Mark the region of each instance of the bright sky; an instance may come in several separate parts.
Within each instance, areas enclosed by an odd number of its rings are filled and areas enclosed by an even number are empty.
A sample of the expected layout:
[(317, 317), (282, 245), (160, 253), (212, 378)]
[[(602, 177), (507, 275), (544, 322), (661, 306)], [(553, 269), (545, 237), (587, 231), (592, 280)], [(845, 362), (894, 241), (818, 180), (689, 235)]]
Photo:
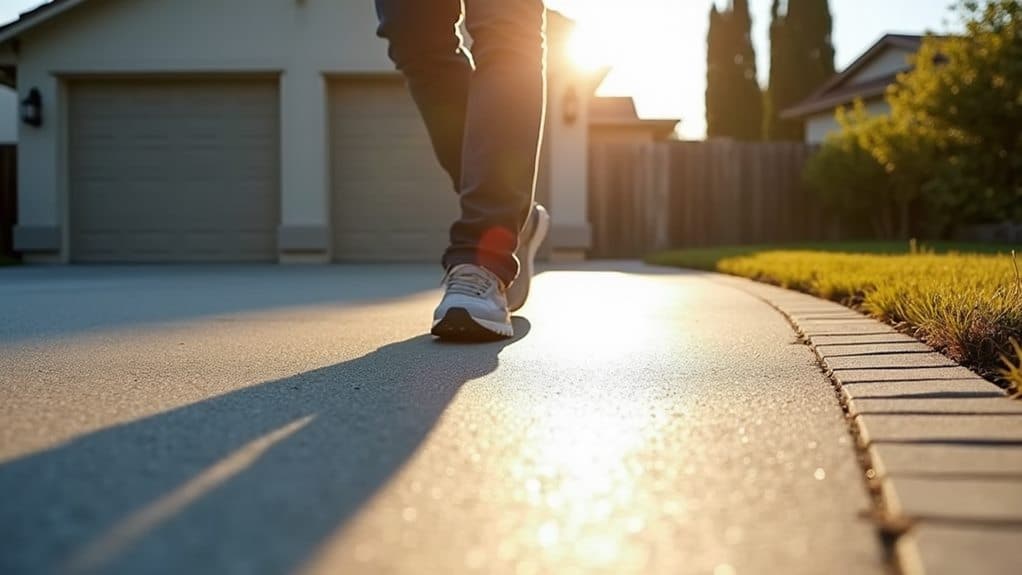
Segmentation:
[[(710, 6), (714, 0), (547, 0), (547, 5), (577, 19), (581, 32), (579, 52), (604, 53), (595, 58), (607, 60), (616, 67), (601, 88), (600, 95), (633, 95), (641, 116), (682, 118), (681, 137), (697, 139), (705, 136), (706, 39)], [(847, 66), (886, 32), (920, 33), (927, 30), (944, 31), (954, 27), (955, 17), (946, 10), (951, 0), (830, 0), (834, 24), (834, 40), (838, 71)], [(765, 87), (769, 71), (769, 29), (771, 0), (750, 0), (760, 81)], [(728, 0), (715, 0), (718, 6), (724, 7)]]
[[(578, 20), (585, 34), (579, 43), (586, 59), (605, 60), (616, 67), (599, 93), (606, 95), (630, 95), (635, 97), (640, 115), (652, 118), (661, 117), (682, 118), (681, 133), (685, 138), (702, 138), (705, 133), (704, 102), (708, 14), (712, 1), (723, 7), (728, 0), (546, 0), (548, 5)], [(834, 21), (834, 39), (839, 70), (847, 65), (886, 32), (920, 33), (926, 30), (947, 31), (954, 24), (946, 8), (951, 0), (830, 0)], [(769, 66), (768, 32), (771, 0), (750, 0), (753, 11), (755, 46), (757, 50), (761, 83), (765, 85)], [(13, 19), (20, 13), (40, 4), (41, 0), (0, 0), (0, 24)]]

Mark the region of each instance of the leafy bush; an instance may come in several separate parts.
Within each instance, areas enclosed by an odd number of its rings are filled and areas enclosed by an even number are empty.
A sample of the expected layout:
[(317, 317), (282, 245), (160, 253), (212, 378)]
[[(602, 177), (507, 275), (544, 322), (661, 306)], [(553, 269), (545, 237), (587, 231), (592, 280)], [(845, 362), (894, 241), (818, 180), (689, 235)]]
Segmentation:
[(955, 37), (926, 39), (916, 57), (913, 71), (903, 75), (887, 95), (893, 118), (906, 125), (918, 127), (940, 152), (933, 162), (915, 169), (931, 170), (926, 192), (944, 216), (966, 223), (1022, 221), (1022, 1), (1018, 0), (961, 1), (958, 8), (966, 24), (966, 34)]
[(868, 151), (860, 145), (856, 127), (846, 125), (842, 109), (838, 118), (846, 128), (829, 136), (819, 151), (810, 158), (805, 169), (804, 177), (808, 185), (816, 191), (826, 206), (848, 219), (858, 221), (869, 218), (877, 238), (887, 239), (893, 236), (883, 223), (886, 219), (883, 208), (876, 206), (877, 201), (883, 206), (884, 175), (882, 167)]
[(860, 102), (853, 110), (838, 112), (842, 130), (828, 140), (806, 169), (808, 183), (837, 208), (852, 216), (867, 209), (875, 232), (881, 238), (944, 235), (957, 226), (980, 223), (1022, 222), (1022, 0), (962, 1), (958, 6), (967, 27), (964, 36), (926, 38), (910, 72), (901, 75), (885, 96), (892, 109), (890, 116), (869, 117)]
[(927, 173), (922, 166), (933, 157), (931, 141), (919, 138), (913, 131), (898, 125), (893, 117), (868, 117), (860, 101), (851, 111), (838, 110), (838, 120), (843, 130), (828, 137), (818, 153), (811, 158), (806, 167), (805, 178), (808, 184), (820, 194), (825, 204), (849, 221), (868, 221), (875, 237), (882, 239), (907, 238), (921, 231), (911, 223), (925, 181), (919, 175)]

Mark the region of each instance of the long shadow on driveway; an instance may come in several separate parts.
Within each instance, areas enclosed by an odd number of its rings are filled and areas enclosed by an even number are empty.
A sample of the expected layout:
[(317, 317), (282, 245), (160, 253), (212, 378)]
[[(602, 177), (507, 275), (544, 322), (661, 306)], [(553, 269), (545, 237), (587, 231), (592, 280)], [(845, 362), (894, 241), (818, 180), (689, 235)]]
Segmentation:
[(212, 265), (27, 267), (0, 270), (0, 346), (30, 339), (44, 340), (57, 336), (68, 336), (103, 329), (169, 322), (244, 312), (265, 312), (279, 309), (327, 304), (332, 306), (357, 305), (404, 298), (439, 288), (439, 273), (436, 267), (424, 265), (343, 265), (296, 267), (260, 265)]
[(516, 340), (482, 345), (448, 345), (424, 336), (385, 346), (364, 357), (284, 379), (268, 382), (120, 426), (105, 429), (0, 466), (0, 574), (63, 571), (145, 573), (282, 573), (300, 567), (326, 538), (345, 524), (413, 455), (463, 384), (495, 371), (501, 350), (529, 333), (528, 321), (515, 317)]

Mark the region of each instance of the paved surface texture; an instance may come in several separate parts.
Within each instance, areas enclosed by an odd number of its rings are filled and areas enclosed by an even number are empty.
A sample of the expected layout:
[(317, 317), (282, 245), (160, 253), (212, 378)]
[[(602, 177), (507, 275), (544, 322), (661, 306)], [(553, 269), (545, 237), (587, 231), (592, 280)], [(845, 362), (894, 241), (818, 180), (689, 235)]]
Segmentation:
[(425, 336), (440, 274), (433, 267), (37, 268), (0, 271), (0, 573), (75, 572), (146, 573), (718, 573), (884, 573), (886, 565), (874, 528), (859, 515), (871, 506), (845, 419), (832, 386), (783, 316), (759, 299), (707, 277), (624, 264), (545, 273), (537, 278), (532, 301), (515, 320), (517, 339), (499, 344), (447, 345)]
[(717, 280), (760, 296), (785, 312), (807, 338), (836, 383), (853, 422), (860, 447), (866, 449), (886, 517), (892, 525), (911, 526), (894, 546), (900, 570), (904, 575), (958, 573), (985, 574), (1018, 573), (1022, 559), (1022, 475), (1022, 401), (1011, 401), (1000, 388), (883, 324), (838, 305), (785, 290), (734, 278)]
[[(992, 529), (982, 526), (964, 526), (944, 527), (929, 525), (921, 525), (915, 529), (899, 543), (899, 550), (907, 558), (905, 573), (925, 573), (929, 575), (956, 575), (982, 573), (986, 575), (1017, 575), (1022, 564), (1022, 547), (1018, 545), (1022, 532), (1002, 529)], [(984, 558), (982, 570), (977, 566), (976, 557)]]

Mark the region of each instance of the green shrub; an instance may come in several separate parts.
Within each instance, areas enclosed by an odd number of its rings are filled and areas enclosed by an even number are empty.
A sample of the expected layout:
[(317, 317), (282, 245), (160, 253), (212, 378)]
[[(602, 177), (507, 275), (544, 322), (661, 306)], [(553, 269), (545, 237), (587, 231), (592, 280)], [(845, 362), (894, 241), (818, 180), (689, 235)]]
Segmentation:
[(926, 37), (910, 72), (901, 75), (885, 96), (892, 110), (889, 116), (869, 117), (860, 102), (851, 111), (838, 111), (841, 132), (829, 138), (805, 170), (808, 183), (832, 206), (849, 217), (867, 216), (877, 237), (945, 236), (956, 227), (982, 223), (1022, 222), (1022, 0), (989, 0), (982, 2), (961, 2), (958, 9), (966, 24), (966, 33), (958, 37)]
[(818, 153), (809, 160), (805, 173), (807, 184), (819, 195), (826, 205), (847, 220), (868, 222), (875, 238), (882, 239), (907, 239), (915, 235), (933, 236), (936, 232), (914, 220), (928, 209), (922, 192), (932, 173), (938, 146), (932, 138), (920, 130), (899, 124), (895, 118), (885, 116), (869, 117), (860, 101), (850, 110), (839, 110), (836, 115), (842, 130), (828, 137)]
[(894, 235), (888, 224), (888, 207), (884, 195), (886, 184), (883, 169), (867, 150), (860, 145), (858, 136), (853, 128), (847, 127), (841, 131), (830, 135), (817, 152), (808, 161), (803, 175), (806, 183), (821, 199), (826, 207), (841, 216), (842, 220), (869, 221), (875, 236), (881, 239), (891, 239)]
[(958, 8), (967, 29), (964, 35), (946, 38), (927, 38), (914, 59), (914, 70), (902, 75), (887, 95), (894, 119), (903, 126), (922, 132), (940, 151), (939, 155), (917, 169), (930, 171), (924, 191), (944, 217), (956, 223), (983, 223), (1022, 222), (1022, 1), (1018, 0), (961, 1)]

